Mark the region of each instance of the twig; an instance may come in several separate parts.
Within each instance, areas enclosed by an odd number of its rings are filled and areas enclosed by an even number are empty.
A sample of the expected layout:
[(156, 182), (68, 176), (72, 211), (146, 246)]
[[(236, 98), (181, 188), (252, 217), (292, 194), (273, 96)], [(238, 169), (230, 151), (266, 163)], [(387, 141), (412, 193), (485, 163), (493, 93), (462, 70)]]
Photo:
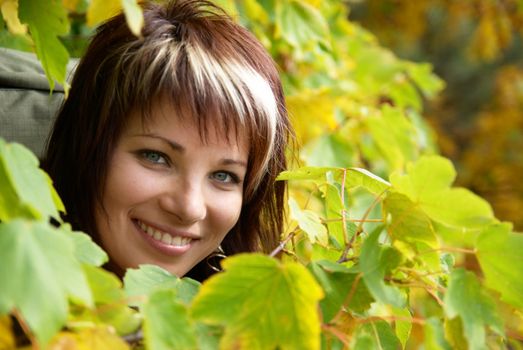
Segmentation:
[(340, 316), (341, 318), (341, 314), (343, 311), (343, 307), (348, 307), (349, 304), (355, 294), (357, 287), (358, 284), (363, 275), (360, 271), (356, 277), (346, 298), (342, 305), (342, 307), (334, 317), (332, 321), (336, 321)]
[(19, 310), (15, 309), (12, 312), (13, 315), (22, 329), (22, 330), (29, 340), (33, 349), (37, 350), (40, 348), (39, 347), (35, 338), (28, 325), (20, 313)]
[(360, 235), (363, 231), (363, 223), (367, 222), (367, 218), (370, 213), (372, 210), (378, 203), (381, 199), (381, 197), (389, 190), (387, 189), (386, 189), (377, 196), (369, 207), (364, 214), (364, 215), (356, 231), (349, 242), (346, 244), (345, 248), (337, 262), (342, 263), (347, 261), (347, 257), (350, 250), (351, 249), (356, 237)]
[(341, 212), (342, 218), (342, 226), (344, 242), (345, 246), (348, 244), (348, 235), (346, 227), (346, 219), (345, 198), (345, 186), (347, 170), (345, 167), (343, 170), (343, 176), (341, 190), (341, 202), (342, 208)]
[(279, 244), (269, 255), (270, 257), (274, 257), (283, 250), (284, 250), (285, 246), (295, 235), (297, 231), (297, 228), (296, 228), (288, 234), (286, 238), (282, 241)]
[(331, 326), (328, 324), (324, 324), (323, 323), (322, 328), (328, 331), (332, 334), (339, 340), (348, 348), (350, 345), (348, 340), (348, 336), (341, 331), (339, 330), (335, 327)]
[(395, 316), (371, 316), (364, 319), (355, 319), (356, 322), (361, 324), (368, 323), (372, 323), (385, 320), (388, 321), (392, 321), (396, 322), (399, 321), (410, 322), (418, 324), (423, 325), (426, 323), (425, 319), (415, 317)]

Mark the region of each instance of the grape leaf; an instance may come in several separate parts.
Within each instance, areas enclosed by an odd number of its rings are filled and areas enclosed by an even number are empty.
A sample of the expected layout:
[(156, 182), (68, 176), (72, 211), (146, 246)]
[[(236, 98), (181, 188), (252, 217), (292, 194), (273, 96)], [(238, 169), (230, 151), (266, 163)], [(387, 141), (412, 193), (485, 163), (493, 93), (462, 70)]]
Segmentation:
[(519, 233), (512, 233), (510, 225), (505, 224), (493, 225), (485, 229), (478, 238), (476, 247), (477, 249), (477, 256), (482, 270), (485, 276), (486, 285), (491, 288), (501, 293), (501, 299), (519, 308), (523, 308), (523, 235)]
[(142, 9), (138, 4), (136, 0), (121, 0), (121, 2), (126, 19), (128, 25), (132, 33), (137, 36), (140, 36), (144, 21)]
[(12, 0), (5, 0), (0, 4), (2, 14), (4, 18), (8, 28), (11, 33), (15, 34), (19, 34), (19, 35), (27, 33), (27, 26), (23, 25), (20, 21), (18, 15), (18, 1)]
[(127, 343), (117, 335), (114, 332), (110, 327), (104, 326), (84, 328), (74, 332), (61, 332), (54, 338), (52, 343), (49, 348), (53, 350), (71, 349), (78, 350), (126, 350), (130, 349)]
[(69, 53), (58, 38), (61, 35), (66, 35), (69, 31), (69, 22), (66, 11), (61, 2), (56, 0), (51, 1), (47, 0), (19, 0), (19, 16), (22, 23), (27, 23), (34, 43), (37, 55), (42, 64), (52, 90), (55, 84), (55, 80), (60, 84), (66, 86), (66, 66), (69, 60)]
[(375, 349), (386, 350), (396, 350), (401, 348), (401, 343), (395, 335), (390, 325), (384, 321), (378, 321), (360, 326), (355, 332), (354, 340), (354, 344), (350, 349), (359, 350)]
[(78, 260), (82, 263), (94, 266), (100, 266), (108, 261), (108, 257), (104, 250), (95, 243), (90, 236), (82, 232), (78, 231), (72, 231), (70, 225), (64, 224), (59, 228), (64, 231), (67, 232), (75, 247), (75, 254)]
[(95, 303), (97, 307), (95, 310), (87, 310), (86, 313), (91, 312), (91, 318), (98, 323), (101, 322), (112, 326), (121, 335), (129, 334), (135, 331), (141, 325), (141, 319), (136, 311), (132, 309), (128, 306), (126, 297), (122, 289), (122, 285), (120, 279), (114, 274), (100, 268), (89, 265), (84, 265), (83, 268), (92, 291)]
[(362, 313), (369, 308), (373, 300), (361, 278), (358, 277), (359, 273), (349, 269), (343, 265), (324, 260), (322, 261), (315, 261), (310, 264), (309, 268), (316, 278), (322, 287), (325, 293), (325, 298), (320, 301), (323, 317), (323, 322), (328, 323), (340, 310), (343, 306), (358, 313)]
[(329, 30), (325, 19), (317, 9), (303, 2), (291, 0), (286, 5), (281, 7), (281, 11), (277, 17), (277, 23), (281, 31), (282, 36), (292, 45), (297, 48), (307, 48), (319, 41), (322, 41), (329, 36)]
[(223, 266), (225, 271), (212, 277), (202, 285), (200, 292), (193, 301), (192, 316), (206, 323), (225, 325), (225, 333), (221, 343), (222, 348), (255, 349), (318, 349), (320, 342), (320, 324), (317, 308), (317, 304), (323, 293), (315, 280), (303, 266), (293, 262), (281, 263), (274, 259), (258, 254), (242, 254), (223, 260)]
[(138, 4), (136, 0), (92, 0), (87, 11), (87, 24), (92, 27), (114, 16), (123, 10), (129, 28), (134, 35), (140, 36), (143, 25), (143, 13), (141, 8)]
[(364, 169), (358, 168), (347, 168), (347, 169), (331, 167), (302, 167), (295, 170), (283, 171), (278, 175), (277, 180), (302, 180), (325, 181), (328, 173), (333, 175), (333, 180), (343, 183), (343, 179), (345, 176), (345, 185), (346, 189), (358, 187), (362, 187), (374, 194), (381, 194), (390, 187), (390, 183)]
[(0, 138), (0, 185), (2, 189), (0, 196), (0, 220), (7, 221), (12, 218), (21, 217), (40, 219), (50, 217), (59, 218), (58, 210), (64, 210), (62, 202), (56, 197), (49, 178), (47, 174), (38, 168), (38, 161), (35, 155), (24, 146), (16, 143), (7, 143)]
[(176, 300), (176, 291), (173, 289), (157, 289), (150, 295), (148, 300), (144, 306), (144, 336), (146, 345), (148, 349), (160, 350), (183, 349), (196, 349), (196, 337), (194, 329), (190, 322), (188, 315), (186, 306)]
[(308, 143), (302, 149), (299, 156), (304, 159), (309, 166), (324, 166), (347, 167), (355, 163), (355, 152), (346, 141), (344, 138), (336, 134), (328, 134), (315, 139)]
[(429, 217), (420, 209), (418, 205), (414, 203), (406, 196), (397, 192), (393, 192), (388, 194), (384, 201), (384, 208), (386, 212), (390, 213), (391, 217), (391, 222), (387, 229), (392, 239), (410, 243), (422, 242), (431, 247), (436, 247), (438, 243)]
[[(124, 277), (124, 289), (127, 296), (131, 299), (136, 299), (136, 297), (141, 297), (149, 295), (155, 290), (159, 288), (164, 289), (173, 288), (176, 292), (176, 297), (183, 303), (187, 305), (190, 303), (199, 290), (200, 283), (189, 278), (178, 278), (162, 268), (156, 265), (140, 265), (138, 269), (128, 269)], [(140, 302), (132, 301), (131, 304), (139, 306)]]
[(298, 222), (298, 226), (306, 233), (312, 243), (318, 243), (324, 246), (328, 245), (328, 235), (326, 227), (321, 223), (321, 219), (314, 211), (308, 210), (303, 210), (299, 207), (297, 203), (293, 198), (289, 198), (288, 202), (289, 206), (290, 213), (290, 217)]
[(92, 27), (116, 15), (121, 11), (122, 7), (122, 0), (92, 0), (89, 5), (86, 15), (87, 25)]
[(450, 279), (447, 291), (444, 298), (444, 309), (448, 318), (452, 319), (459, 316), (463, 322), (464, 334), (468, 342), (470, 349), (486, 349), (485, 343), (486, 337), (485, 326), (489, 326), (499, 334), (503, 334), (503, 325), (498, 315), (493, 302), (489, 296), (485, 293), (475, 275), (471, 272), (458, 268), (451, 273)]
[(64, 233), (54, 229), (45, 223), (14, 220), (7, 223), (0, 223), (0, 255), (2, 259), (0, 266), (0, 278), (2, 285), (0, 292), (0, 306), (8, 309), (3, 311), (9, 311), (13, 308), (18, 309), (25, 320), (36, 336), (40, 344), (45, 345), (51, 338), (65, 323), (68, 310), (68, 298), (72, 297), (88, 305), (92, 305), (92, 296), (87, 281), (79, 263), (74, 256), (74, 247), (68, 236)]
[(12, 327), (12, 322), (11, 318), (7, 315), (2, 315), (0, 318), (0, 349), (15, 349), (16, 347), (15, 336)]
[(383, 303), (393, 305), (400, 308), (405, 307), (405, 296), (396, 288), (385, 283), (384, 279), (386, 271), (389, 268), (386, 254), (387, 250), (378, 241), (381, 231), (376, 229), (364, 241), (361, 249), (360, 262), (360, 269), (363, 274), (363, 279), (372, 296), (377, 300)]
[(494, 221), (492, 209), (486, 201), (464, 188), (450, 188), (456, 174), (451, 162), (447, 159), (439, 156), (423, 156), (416, 163), (407, 165), (407, 175), (396, 173), (391, 174), (391, 182), (397, 191), (406, 195), (430, 217), (434, 220), (450, 226), (479, 227)]
[(368, 127), (373, 139), (384, 158), (390, 165), (390, 169), (402, 169), (404, 165), (407, 161), (413, 161), (417, 156), (414, 127), (406, 117), (404, 111), (398, 108), (393, 108), (389, 106), (385, 106), (381, 109), (381, 113), (377, 113), (364, 120), (367, 127)]
[(451, 350), (451, 347), (445, 339), (443, 326), (438, 318), (434, 317), (427, 318), (423, 328), (424, 340), (423, 344), (425, 349), (430, 350)]
[(395, 333), (402, 346), (403, 349), (405, 349), (407, 345), (407, 342), (410, 337), (412, 329), (412, 316), (408, 308), (401, 308), (391, 307), (391, 311), (396, 318), (395, 325)]

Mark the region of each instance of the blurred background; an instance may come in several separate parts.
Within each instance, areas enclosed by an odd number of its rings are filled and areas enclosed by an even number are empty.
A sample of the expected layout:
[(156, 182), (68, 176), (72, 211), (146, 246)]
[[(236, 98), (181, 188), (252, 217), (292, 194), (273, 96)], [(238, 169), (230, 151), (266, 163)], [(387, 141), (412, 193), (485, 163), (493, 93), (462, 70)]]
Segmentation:
[(489, 201), (493, 206), (497, 217), (514, 222), (517, 229), (523, 230), (523, 0), (469, 0), (465, 1), (439, 0), (410, 1), (406, 0), (367, 0), (363, 1), (350, 1), (350, 20), (359, 23), (377, 36), (381, 44), (389, 48), (400, 57), (415, 61), (432, 63), (435, 73), (446, 82), (446, 87), (437, 97), (426, 104), (424, 114), (437, 132), (437, 143), (442, 154), (452, 159), (458, 170), (457, 183), (469, 188)]

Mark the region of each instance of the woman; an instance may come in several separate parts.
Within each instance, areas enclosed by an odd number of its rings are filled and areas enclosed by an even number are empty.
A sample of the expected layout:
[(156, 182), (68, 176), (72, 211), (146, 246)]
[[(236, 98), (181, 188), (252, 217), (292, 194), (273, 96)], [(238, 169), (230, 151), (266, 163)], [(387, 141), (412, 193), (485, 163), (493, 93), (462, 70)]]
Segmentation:
[(67, 218), (75, 228), (89, 233), (107, 252), (110, 258), (107, 268), (122, 277), (126, 268), (134, 268), (141, 264), (156, 264), (181, 277), (185, 275), (201, 280), (213, 273), (207, 261), (220, 247), (227, 256), (241, 252), (270, 251), (276, 246), (282, 227), (284, 182), (274, 182), (275, 178), (286, 166), (284, 153), (290, 131), (281, 84), (273, 61), (253, 35), (230, 19), (217, 7), (206, 1), (178, 0), (163, 5), (152, 3), (144, 5), (144, 27), (140, 38), (131, 35), (123, 15), (118, 15), (99, 27), (75, 73), (70, 92), (58, 116), (49, 140), (44, 164), (68, 210)]

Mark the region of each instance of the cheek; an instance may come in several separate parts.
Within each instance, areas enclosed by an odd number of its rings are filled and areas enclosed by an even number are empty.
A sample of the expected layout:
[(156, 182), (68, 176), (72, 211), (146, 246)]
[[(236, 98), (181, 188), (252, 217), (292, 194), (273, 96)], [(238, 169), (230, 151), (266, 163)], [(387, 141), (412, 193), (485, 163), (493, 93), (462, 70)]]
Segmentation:
[(214, 224), (220, 227), (223, 235), (224, 236), (233, 228), (239, 219), (242, 208), (242, 195), (238, 194), (230, 197), (226, 200), (219, 201), (217, 206), (215, 210), (215, 220)]

